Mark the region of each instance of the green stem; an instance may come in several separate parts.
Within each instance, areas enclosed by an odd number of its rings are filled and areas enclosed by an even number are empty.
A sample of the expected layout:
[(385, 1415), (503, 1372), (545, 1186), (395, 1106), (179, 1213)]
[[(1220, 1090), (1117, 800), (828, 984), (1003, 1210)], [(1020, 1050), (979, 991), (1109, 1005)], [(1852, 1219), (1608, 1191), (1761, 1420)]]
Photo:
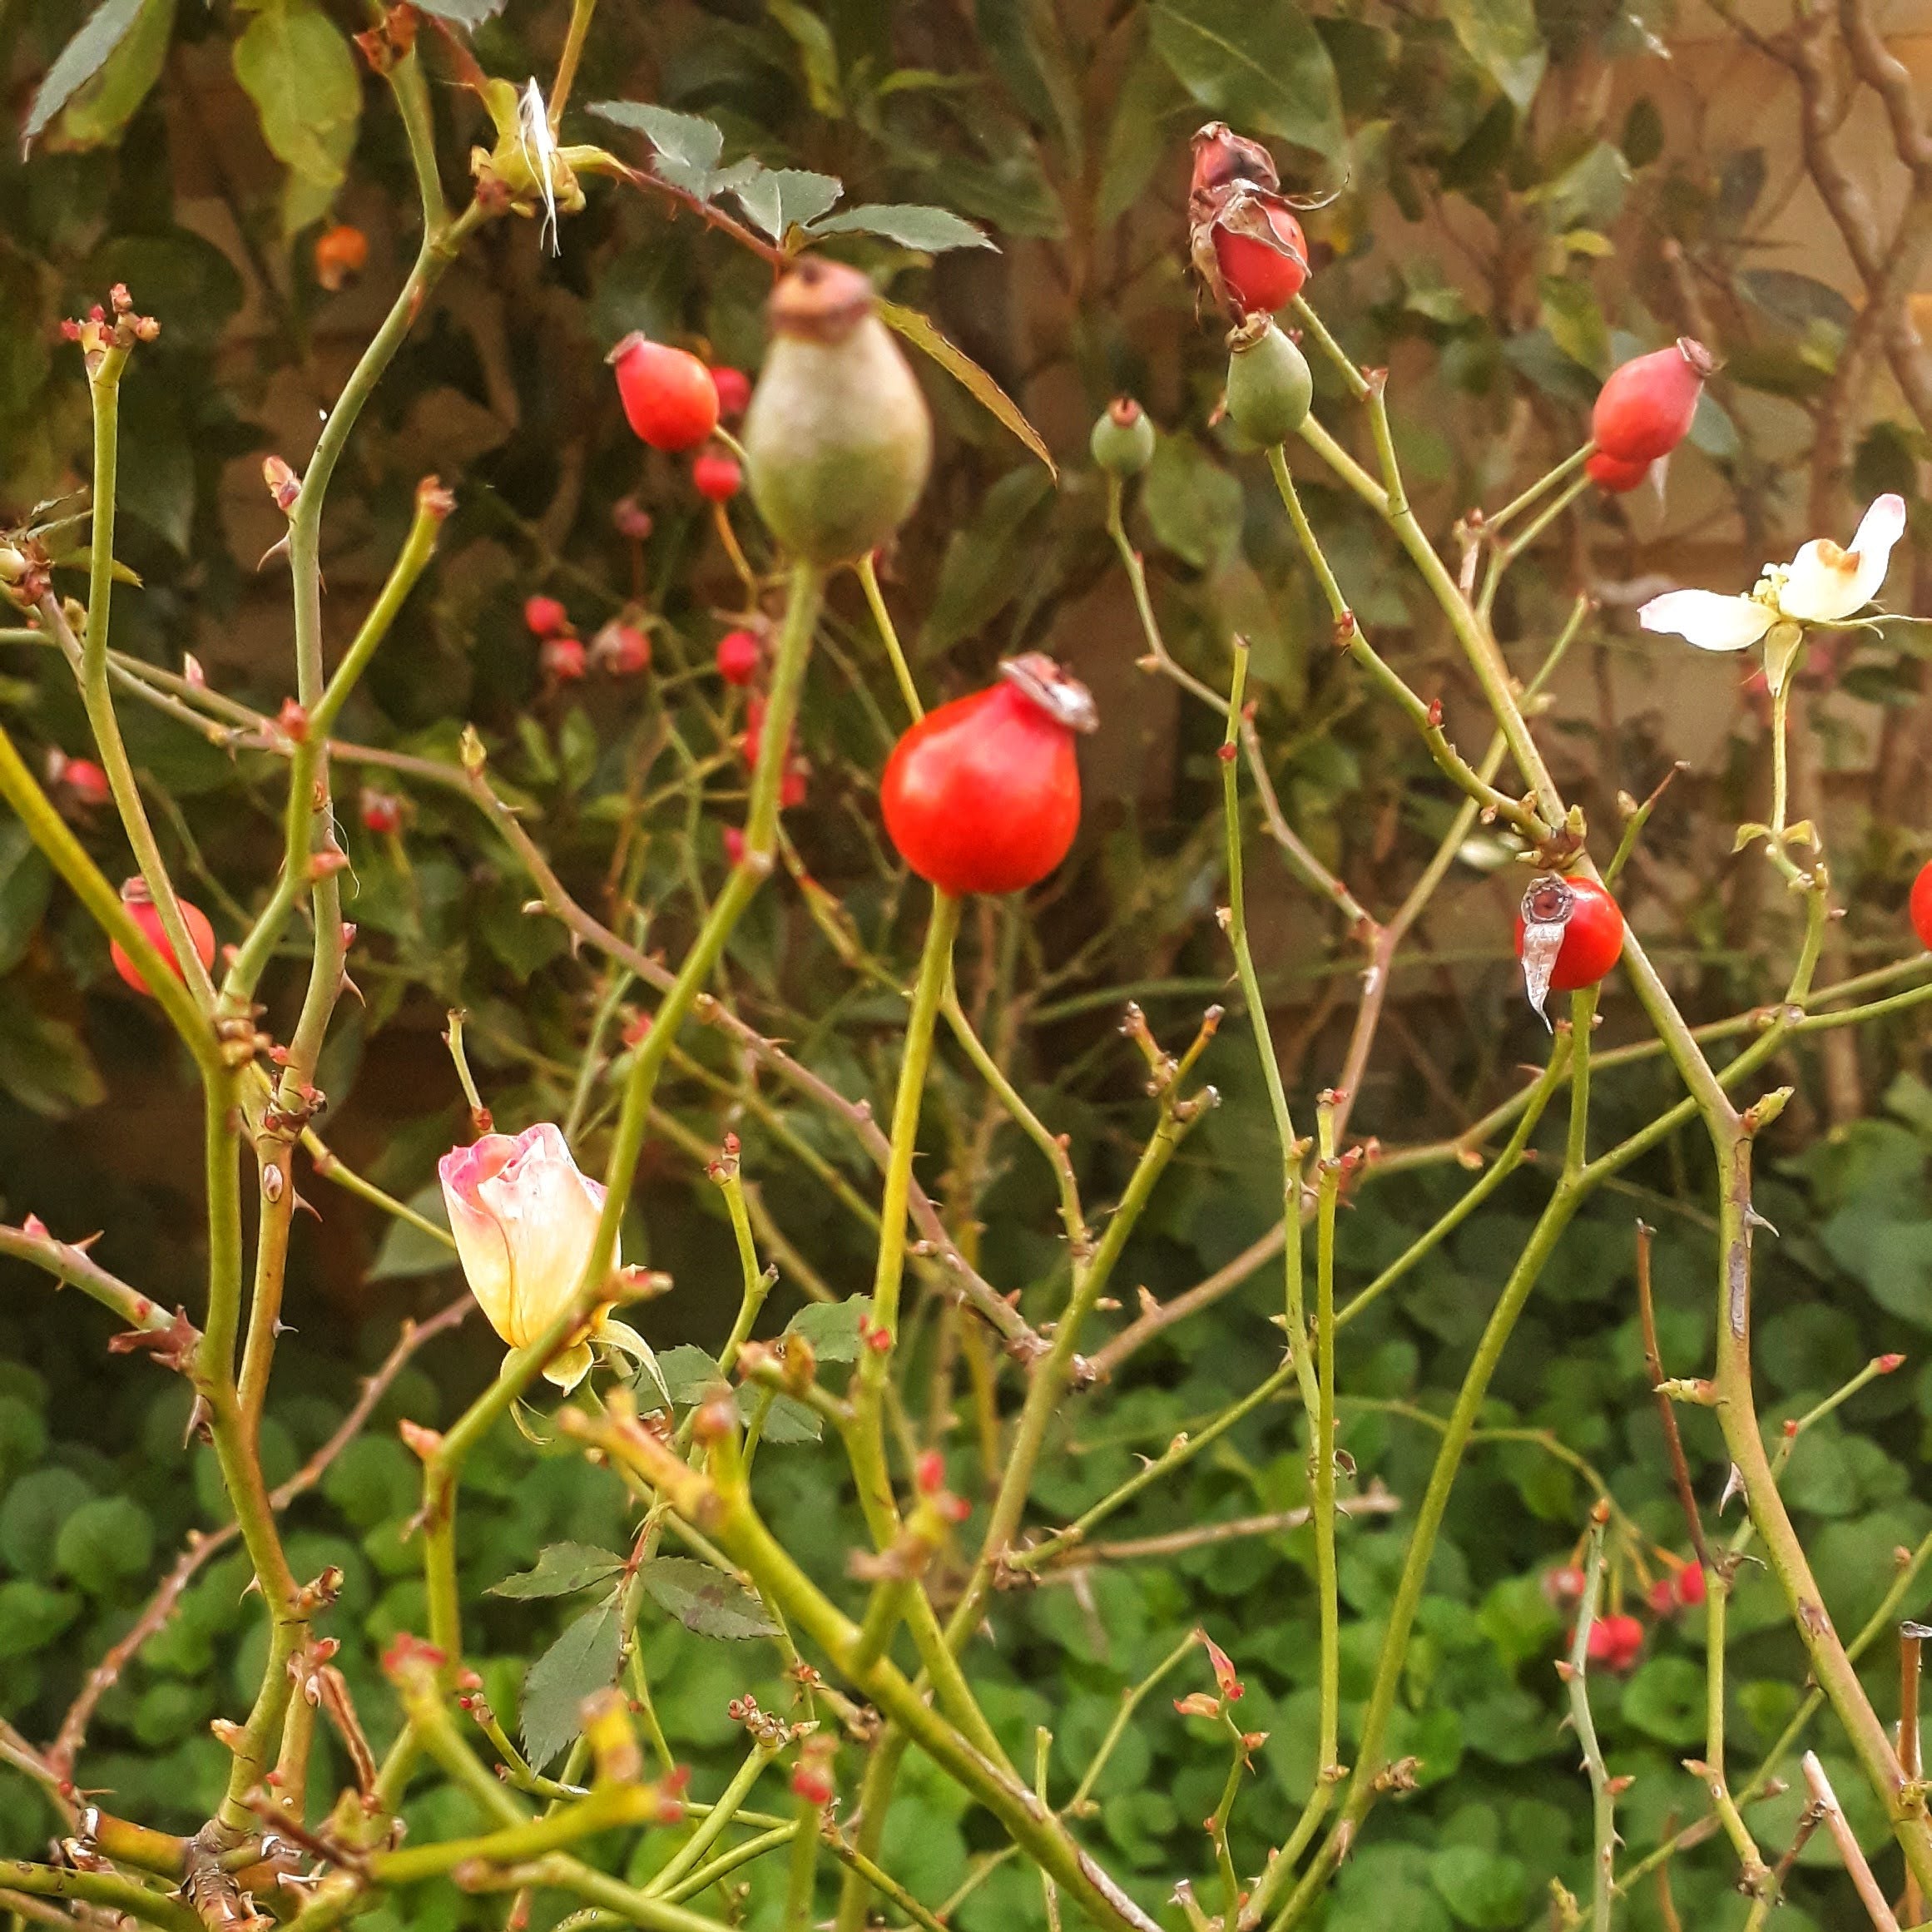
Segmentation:
[(1334, 1142), (1336, 1097), (1326, 1096), (1318, 1109), (1319, 1174), (1317, 1236), (1316, 1373), (1318, 1399), (1314, 1429), (1311, 1508), (1315, 1543), (1320, 1613), (1320, 1734), (1316, 1777), (1335, 1781), (1342, 1774), (1337, 1759), (1340, 1692), (1339, 1603), (1335, 1549), (1336, 1494), (1335, 1336), (1335, 1221), (1343, 1169)]
[(1603, 1578), (1605, 1534), (1608, 1513), (1599, 1505), (1591, 1530), (1584, 1588), (1571, 1645), (1568, 1688), (1571, 1721), (1581, 1747), (1593, 1794), (1592, 1932), (1609, 1932), (1615, 1850), (1614, 1795), (1595, 1728), (1588, 1694), (1588, 1644)]
[(874, 554), (868, 552), (855, 566), (910, 716), (915, 721), (924, 716), (924, 710), (878, 578)]
[(698, 1865), (728, 1826), (777, 1752), (780, 1746), (759, 1744), (747, 1755), (726, 1789), (682, 1847), (654, 1874), (644, 1889), (648, 1895), (657, 1896), (668, 1892)]

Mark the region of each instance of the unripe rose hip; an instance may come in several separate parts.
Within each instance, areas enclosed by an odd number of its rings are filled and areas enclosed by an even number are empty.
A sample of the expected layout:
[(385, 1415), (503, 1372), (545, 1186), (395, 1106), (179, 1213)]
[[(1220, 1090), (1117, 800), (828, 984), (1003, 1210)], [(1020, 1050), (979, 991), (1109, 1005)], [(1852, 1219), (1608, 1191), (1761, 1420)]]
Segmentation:
[(1090, 436), (1090, 453), (1097, 467), (1105, 473), (1125, 480), (1143, 470), (1154, 455), (1156, 439), (1153, 427), (1138, 403), (1125, 395), (1115, 398), (1096, 422)]
[(1598, 448), (1587, 458), (1584, 468), (1588, 477), (1608, 494), (1625, 493), (1639, 487), (1652, 472), (1650, 462), (1625, 462)]
[(750, 686), (758, 671), (762, 654), (759, 638), (750, 630), (741, 628), (731, 631), (719, 640), (716, 650), (716, 668), (725, 682), (734, 686)]
[(752, 499), (778, 541), (802, 559), (821, 567), (856, 557), (884, 544), (908, 518), (924, 487), (930, 465), (933, 433), (924, 396), (891, 334), (876, 314), (872, 285), (857, 270), (808, 255), (781, 279), (770, 302), (773, 341), (745, 420), (743, 433)]
[[(136, 875), (124, 882), (120, 896), (131, 919), (181, 979), (186, 977), (145, 881)], [(212, 965), (215, 950), (215, 934), (208, 919), (199, 908), (183, 898), (178, 903), (195, 951), (205, 970)], [(116, 973), (133, 990), (146, 996), (151, 993), (151, 987), (131, 957), (116, 941), (110, 941), (110, 956)]]
[(1231, 421), (1255, 442), (1267, 446), (1281, 443), (1300, 429), (1311, 407), (1313, 391), (1311, 372), (1299, 348), (1270, 320), (1254, 315), (1229, 336), (1230, 358), (1226, 386), (1227, 413)]
[(743, 480), (742, 468), (736, 459), (723, 450), (706, 450), (692, 461), (692, 480), (699, 493), (715, 504), (728, 502), (740, 492)]
[(1065, 858), (1078, 828), (1081, 800), (1074, 736), (1094, 729), (1097, 721), (1090, 694), (1042, 653), (1030, 653), (1001, 666), (1002, 682), (929, 712), (902, 736), (888, 760), (879, 794), (886, 829), (899, 854), (915, 873), (949, 894), (1001, 894), (1024, 889), (1047, 876)]
[(1599, 451), (1624, 463), (1648, 463), (1673, 451), (1690, 431), (1704, 382), (1717, 366), (1708, 350), (1693, 338), (1683, 337), (1672, 346), (1629, 360), (1613, 371), (1601, 389), (1593, 411), (1592, 434)]
[(650, 447), (675, 453), (695, 448), (712, 436), (718, 422), (719, 399), (710, 372), (697, 358), (683, 350), (651, 342), (636, 331), (619, 343), (608, 359), (615, 370), (622, 406), (632, 431)]
[(560, 600), (540, 594), (530, 597), (524, 604), (523, 615), (527, 627), (533, 636), (542, 638), (553, 637), (568, 629), (570, 622), (567, 609)]

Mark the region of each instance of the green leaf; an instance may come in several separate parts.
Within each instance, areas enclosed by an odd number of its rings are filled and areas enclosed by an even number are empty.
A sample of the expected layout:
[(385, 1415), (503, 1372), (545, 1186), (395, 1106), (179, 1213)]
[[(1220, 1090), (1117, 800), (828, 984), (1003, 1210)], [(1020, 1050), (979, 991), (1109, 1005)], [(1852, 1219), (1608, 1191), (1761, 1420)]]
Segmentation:
[(820, 1363), (849, 1363), (857, 1360), (860, 1350), (859, 1329), (871, 1306), (871, 1297), (860, 1294), (832, 1303), (811, 1303), (800, 1309), (788, 1324), (785, 1333), (803, 1336), (810, 1345)]
[(752, 224), (775, 240), (782, 241), (791, 227), (810, 223), (833, 207), (843, 192), (843, 185), (836, 177), (795, 169), (760, 170), (755, 176), (731, 190)]
[(72, 1470), (57, 1466), (33, 1471), (14, 1482), (0, 1508), (0, 1555), (14, 1571), (45, 1579), (54, 1574), (56, 1544), (60, 1529), (70, 1516), (93, 1499), (95, 1492), (82, 1477)]
[(55, 1545), (56, 1569), (97, 1598), (111, 1595), (120, 1583), (145, 1573), (153, 1553), (154, 1531), (151, 1518), (136, 1503), (123, 1496), (103, 1496), (84, 1503), (63, 1522)]
[(1519, 112), (1526, 111), (1539, 85), (1547, 65), (1548, 53), (1538, 29), (1533, 0), (1445, 0), (1444, 12), (1462, 46), (1494, 81)]
[(1621, 1715), (1629, 1723), (1666, 1745), (1682, 1748), (1699, 1741), (1704, 1732), (1706, 1687), (1703, 1670), (1687, 1657), (1667, 1655), (1646, 1662), (1625, 1687)]
[(55, 60), (36, 92), (22, 131), (22, 148), (30, 146), (79, 90), (102, 69), (130, 33), (141, 12), (144, 0), (103, 0)]
[[(459, 1266), (452, 1240), (441, 1240), (411, 1221), (392, 1220), (366, 1280), (372, 1281), (410, 1278), (442, 1272)], [(440, 1227), (448, 1228), (447, 1208), (439, 1184), (431, 1184), (418, 1191), (405, 1204), (417, 1215)]]
[(985, 371), (948, 339), (921, 312), (880, 299), (876, 306), (882, 320), (957, 379), (976, 399), (1038, 456), (1057, 481), (1058, 469), (1043, 438), (1018, 408)]
[(1540, 287), (1543, 322), (1558, 348), (1573, 360), (1600, 377), (1608, 373), (1611, 357), (1608, 329), (1592, 287), (1585, 281), (1553, 276), (1543, 279)]
[(973, 520), (951, 535), (918, 649), (921, 658), (937, 656), (961, 639), (983, 629), (1023, 589), (1025, 573), (1013, 566), (1027, 547), (1026, 533), (1041, 507), (1053, 500), (1053, 482), (1029, 464), (1009, 472), (987, 491)]
[(1240, 541), (1245, 496), (1239, 479), (1214, 462), (1191, 435), (1178, 433), (1160, 438), (1143, 484), (1141, 506), (1161, 544), (1187, 563), (1205, 569)]
[(1189, 109), (1189, 97), (1150, 42), (1138, 48), (1119, 85), (1104, 151), (1096, 206), (1097, 220), (1104, 228), (1119, 220), (1145, 192), (1159, 166), (1176, 146), (1177, 118)]
[(815, 236), (843, 233), (862, 233), (877, 235), (921, 252), (935, 253), (968, 247), (998, 249), (990, 238), (978, 226), (946, 209), (917, 204), (860, 204), (815, 220), (809, 231)]
[(716, 186), (716, 171), (723, 150), (723, 132), (713, 121), (649, 103), (608, 101), (592, 104), (588, 111), (615, 124), (643, 133), (656, 150), (653, 169), (662, 179), (707, 200)]
[(834, 120), (842, 117), (843, 110), (837, 47), (830, 27), (816, 12), (794, 0), (766, 0), (767, 12), (797, 47), (812, 112)]
[(1522, 1924), (1528, 1905), (1528, 1873), (1521, 1860), (1469, 1844), (1447, 1846), (1431, 1855), (1429, 1870), (1430, 1880), (1459, 1924), (1485, 1932), (1509, 1932)]
[(50, 901), (52, 874), (48, 863), (33, 845), (24, 825), (14, 818), (0, 823), (0, 977), (12, 971), (24, 956)]
[(683, 1344), (658, 1355), (657, 1367), (666, 1392), (675, 1404), (682, 1408), (694, 1405), (725, 1382), (719, 1364), (708, 1352), (694, 1345)]
[(275, 156), (305, 181), (331, 190), (343, 182), (362, 102), (355, 61), (344, 35), (313, 0), (276, 0), (255, 17), (234, 47), (233, 63), (237, 79), (257, 106), (265, 140)]
[(61, 120), (63, 141), (77, 148), (112, 145), (162, 73), (176, 16), (176, 0), (145, 0), (133, 27), (101, 69), (69, 102)]
[(1340, 157), (1344, 144), (1339, 92), (1330, 57), (1305, 12), (1292, 0), (1157, 0), (1152, 10), (1152, 44), (1198, 104), (1247, 133), (1271, 134), (1331, 158)]
[(572, 1622), (530, 1669), (524, 1680), (521, 1708), (521, 1731), (526, 1756), (533, 1767), (540, 1771), (580, 1733), (583, 1701), (615, 1682), (620, 1663), (622, 1632), (617, 1592)]
[[(822, 1440), (823, 1430), (820, 1417), (806, 1404), (781, 1393), (774, 1395), (766, 1409), (761, 1434), (763, 1441), (780, 1447)], [(741, 1417), (748, 1423), (752, 1414), (765, 1401), (765, 1391), (755, 1385), (741, 1385), (736, 1398)]]
[(974, 0), (976, 37), (1012, 96), (1035, 126), (1055, 135), (1068, 160), (1068, 172), (1076, 176), (1083, 171), (1084, 139), (1079, 87), (1049, 0)]
[(733, 1578), (693, 1558), (659, 1557), (645, 1563), (639, 1574), (653, 1600), (696, 1634), (736, 1641), (770, 1637), (778, 1631), (760, 1602)]
[(49, 1118), (60, 1118), (101, 1104), (106, 1097), (106, 1087), (78, 1031), (67, 1022), (39, 1014), (16, 991), (0, 987), (0, 1086), (30, 1111)]
[(0, 1583), (0, 1660), (30, 1656), (50, 1646), (72, 1622), (81, 1609), (81, 1599), (72, 1593), (60, 1591), (24, 1579)]
[(508, 1577), (488, 1588), (488, 1594), (512, 1598), (541, 1598), (567, 1595), (608, 1581), (623, 1568), (624, 1558), (605, 1549), (569, 1541), (546, 1546), (533, 1569)]

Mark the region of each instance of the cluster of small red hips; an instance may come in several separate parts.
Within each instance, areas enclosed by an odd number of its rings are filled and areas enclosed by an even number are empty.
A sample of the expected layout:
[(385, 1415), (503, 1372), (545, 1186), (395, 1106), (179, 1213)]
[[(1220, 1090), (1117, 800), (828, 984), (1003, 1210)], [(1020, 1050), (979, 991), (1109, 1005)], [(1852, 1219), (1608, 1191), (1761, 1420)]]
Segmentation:
[(557, 598), (539, 594), (526, 599), (523, 613), (526, 627), (541, 643), (540, 661), (546, 676), (557, 684), (582, 680), (592, 662), (615, 677), (639, 676), (650, 667), (651, 651), (648, 637), (637, 624), (622, 617), (610, 621), (597, 632), (588, 650), (576, 632), (566, 607)]
[[(1640, 1659), (1647, 1632), (1641, 1619), (1627, 1612), (1617, 1611), (1597, 1617), (1591, 1624), (1585, 1652), (1588, 1662), (1620, 1675), (1632, 1671)], [(1652, 1616), (1661, 1621), (1703, 1604), (1707, 1584), (1702, 1568), (1695, 1561), (1678, 1564), (1652, 1582), (1645, 1595)], [(1548, 1572), (1542, 1581), (1545, 1595), (1558, 1608), (1573, 1609), (1581, 1603), (1588, 1582), (1583, 1570), (1572, 1563)]]

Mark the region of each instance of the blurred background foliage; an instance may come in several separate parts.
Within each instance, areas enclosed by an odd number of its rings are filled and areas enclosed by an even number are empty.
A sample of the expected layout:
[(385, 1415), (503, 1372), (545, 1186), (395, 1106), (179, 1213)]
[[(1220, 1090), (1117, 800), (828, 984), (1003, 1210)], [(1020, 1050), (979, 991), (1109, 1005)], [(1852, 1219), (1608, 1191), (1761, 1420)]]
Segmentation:
[[(1100, 697), (1074, 858), (1026, 905), (980, 905), (967, 923), (961, 978), (1103, 1202), (1145, 1135), (1138, 1060), (1115, 1029), (1126, 997), (1166, 1038), (1228, 998), (1214, 749), (1220, 726), (1135, 664), (1142, 649), (1086, 426), (1111, 394), (1135, 394), (1162, 426), (1129, 523), (1177, 655), (1211, 683), (1230, 632), (1253, 641), (1260, 726), (1289, 819), (1373, 909), (1386, 912), (1448, 825), (1454, 802), (1403, 725), (1330, 650), (1320, 602), (1260, 464), (1212, 424), (1223, 359), (1185, 272), (1186, 136), (1209, 115), (1268, 138), (1290, 186), (1335, 198), (1309, 219), (1312, 299), (1365, 364), (1388, 366), (1398, 439), (1439, 539), (1477, 503), (1495, 507), (1580, 440), (1596, 383), (1617, 359), (1683, 331), (1726, 359), (1662, 499), (1584, 501), (1513, 575), (1498, 628), (1527, 676), (1573, 596), (1599, 602), (1544, 722), (1599, 840), (1630, 794), (1687, 760), (1629, 876), (1624, 901), (1696, 1018), (1776, 996), (1796, 912), (1728, 834), (1766, 781), (1766, 746), (1737, 666), (1638, 638), (1628, 613), (1662, 579), (1741, 587), (1895, 488), (1931, 564), (1914, 404), (1911, 265), (1880, 288), (1820, 190), (1816, 154), (1837, 155), (1885, 239), (1923, 226), (1931, 185), (1894, 142), (1837, 28), (1639, 0), (608, 0), (595, 22), (574, 136), (644, 153), (581, 105), (660, 102), (710, 118), (727, 156), (839, 176), (852, 201), (933, 203), (981, 224), (999, 245), (934, 256), (874, 237), (833, 244), (927, 313), (1022, 405), (1063, 464), (1058, 478), (935, 369), (941, 463), (886, 584), (929, 695), (983, 680), (998, 656), (1047, 647)], [(324, 535), (331, 646), (339, 648), (406, 528), (417, 480), (435, 471), (459, 504), (436, 562), (360, 690), (345, 735), (447, 761), (473, 721), (494, 778), (578, 899), (675, 958), (742, 807), (741, 701), (710, 672), (746, 597), (684, 466), (641, 452), (617, 411), (602, 354), (627, 329), (755, 370), (769, 270), (661, 201), (594, 184), (558, 255), (503, 222), (484, 232), (439, 291), (385, 379), (337, 483)], [(124, 557), (142, 587), (116, 600), (116, 645), (272, 713), (288, 694), (285, 587), (262, 458), (297, 460), (390, 296), (417, 223), (408, 156), (349, 35), (367, 23), (322, 0), (111, 0), (117, 49), (37, 135), (0, 145), (0, 513), (10, 521), (84, 482), (87, 399), (57, 324), (121, 280), (163, 324), (122, 392)], [(1423, 1760), (1414, 1799), (1382, 1808), (1334, 1893), (1330, 1932), (1540, 1922), (1548, 1885), (1583, 1883), (1589, 1825), (1573, 1741), (1558, 1727), (1562, 1618), (1541, 1586), (1568, 1558), (1600, 1478), (1641, 1532), (1623, 1540), (1615, 1588), (1632, 1604), (1660, 1573), (1647, 1539), (1682, 1550), (1632, 1291), (1632, 1219), (1657, 1223), (1667, 1363), (1707, 1363), (1712, 1228), (1701, 1135), (1686, 1131), (1568, 1236), (1513, 1345), (1455, 1498), (1404, 1682), (1398, 1751)], [(435, 1157), (467, 1130), (440, 1033), (453, 1005), (500, 1125), (568, 1117), (594, 1150), (622, 1021), (646, 1004), (527, 909), (533, 889), (510, 850), (456, 794), (370, 775), (406, 799), (399, 833), (349, 824), (362, 997), (339, 1017), (323, 1068), (330, 1142), (352, 1167), (428, 1211)], [(186, 1393), (140, 1360), (108, 1359), (107, 1324), (0, 1265), (0, 1715), (49, 1737), (87, 1664), (125, 1627), (182, 1542), (223, 1519), (211, 1457), (182, 1449)], [(107, 970), (104, 944), (0, 821), (0, 1215), (37, 1214), (163, 1302), (195, 1305), (199, 1267), (196, 1102), (157, 1020)], [(1280, 1534), (1093, 1565), (1003, 1599), (972, 1661), (1010, 1750), (1029, 1762), (1032, 1727), (1055, 1725), (1053, 1784), (1079, 1779), (1121, 1690), (1198, 1622), (1232, 1652), (1267, 1743), (1236, 1812), (1237, 1867), (1256, 1870), (1312, 1775), (1314, 1617), (1309, 1553)], [(1922, 1035), (1876, 1031), (1786, 1056), (1798, 1088), (1758, 1204), (1783, 1234), (1764, 1254), (1757, 1360), (1774, 1422), (1932, 1328), (1931, 1109)], [(808, 701), (792, 864), (741, 928), (725, 972), (734, 1004), (850, 1097), (888, 1105), (917, 916), (880, 841), (874, 794), (898, 701), (850, 583), (834, 598)], [(738, 1300), (729, 1228), (704, 1153), (735, 1129), (769, 1217), (793, 1246), (772, 1318), (864, 1284), (869, 1231), (827, 1180), (869, 1194), (873, 1172), (836, 1121), (802, 1107), (706, 1028), (647, 1157), (626, 1252), (676, 1276), (644, 1311), (659, 1346), (717, 1345)], [(1515, 886), (1505, 845), (1479, 833), (1411, 937), (1355, 1117), (1391, 1147), (1454, 1136), (1542, 1051), (1506, 953)], [(1927, 847), (1932, 701), (1925, 666), (1891, 635), (1821, 651), (1807, 669), (1799, 804), (1826, 825), (1847, 915), (1822, 978), (1898, 957), (1910, 944), (1898, 906)], [(304, 1177), (285, 1346), (263, 1454), (272, 1480), (326, 1436), (405, 1316), (456, 1290), (447, 1257), (320, 1177)], [(335, 1629), (371, 1730), (387, 1735), (376, 1649), (424, 1620), (405, 1533), (416, 1477), (392, 1424), (446, 1419), (494, 1371), (480, 1323), (438, 1340), (291, 1518), (301, 1573), (342, 1566)], [(1452, 1388), (1543, 1185), (1532, 1171), (1343, 1337), (1344, 1439), (1365, 1482), (1418, 1494)], [(179, 1826), (217, 1794), (226, 1755), (207, 1734), (253, 1692), (262, 1636), (229, 1555), (107, 1696), (80, 1767), (120, 1811)], [(1932, 1378), (1913, 1360), (1807, 1434), (1790, 1476), (1835, 1622), (1854, 1630), (1931, 1528)], [(1071, 1408), (1036, 1519), (1065, 1520), (1252, 1383), (1273, 1357), (1271, 1270), (1141, 1354)], [(617, 1485), (573, 1454), (503, 1433), (471, 1464), (463, 1565), (498, 1709), (578, 1601), (483, 1598), (558, 1538), (622, 1548)], [(1277, 1219), (1278, 1173), (1243, 1030), (1232, 1026), (1202, 1068), (1225, 1104), (1187, 1146), (1137, 1236), (1123, 1281), (1182, 1290), (1227, 1263)], [(234, 754), (135, 704), (123, 724), (191, 894), (230, 939), (280, 855), (278, 760)], [(1065, 1285), (1051, 1189), (943, 1047), (922, 1174), (983, 1271), (1039, 1320)], [(1096, 1790), (1090, 1825), (1149, 1909), (1210, 1865), (1223, 1751), (1152, 1698)], [(1637, 1781), (1618, 1814), (1633, 1855), (1700, 1812), (1701, 1628), (1655, 1618), (1642, 1662), (1596, 1687), (1611, 1766)], [(1334, 1078), (1358, 993), (1360, 953), (1261, 846), (1251, 868), (1253, 928), (1292, 1092)], [(1434, 611), (1376, 528), (1312, 484), (1308, 495), (1355, 607), (1412, 683), (1440, 696), (1465, 746), (1487, 736)], [(493, 75), (547, 73), (562, 42), (561, 0), (445, 0), (424, 24), (447, 181), (486, 122), (458, 49)], [(1291, 1404), (1263, 1408), (1113, 1533), (1143, 1536), (1295, 1507), (1306, 1483)], [(726, 1703), (785, 1702), (762, 1651), (647, 1617), (646, 1656), (670, 1737), (714, 1787), (731, 1756)], [(1731, 1610), (1734, 1747), (1767, 1747), (1801, 1694), (1803, 1661), (1761, 1578)], [(816, 1572), (835, 1578), (857, 1523), (830, 1445), (774, 1445), (759, 1464), (769, 1509)], [(938, 1776), (909, 1770), (887, 1865), (936, 1907), (994, 1839)], [(1370, 1179), (1345, 1220), (1343, 1281), (1359, 1285), (1454, 1197), (1454, 1164)], [(648, 613), (653, 666), (557, 686), (520, 619), (523, 599), (559, 596), (586, 637), (632, 606)], [(1404, 1520), (1346, 1530), (1345, 1697), (1365, 1691)], [(8, 726), (45, 754), (87, 747), (65, 668), (50, 651), (0, 656)], [(82, 20), (72, 0), (0, 0), (0, 61), (17, 126)], [(1044, 1924), (1037, 1885), (1011, 1864), (957, 1914), (967, 1932)], [(1672, 1866), (1684, 1922), (1740, 1919), (1721, 1843)], [(1674, 1097), (1667, 1076), (1642, 1066), (1600, 1082), (1598, 1133), (1633, 1130)], [(983, 1495), (986, 1415), (949, 1403), (923, 1425), (947, 1446), (954, 1487)], [(52, 1825), (32, 1785), (0, 1775), (7, 1849), (38, 1845)], [(315, 244), (335, 224), (366, 237), (368, 260), (339, 290), (318, 280)], [(482, 1924), (485, 1902), (429, 1894), (384, 1922)], [(128, 869), (118, 829), (65, 802), (111, 872)], [(1715, 1431), (1687, 1422), (1697, 1478), (1713, 1500), (1722, 1476)], [(431, 1791), (419, 1828), (468, 1828), (464, 1801)], [(1781, 1923), (1826, 1923), (1806, 1868)], [(934, 1309), (922, 1329), (937, 1388), (954, 1390)], [(1752, 1815), (1781, 1845), (1797, 1808), (1788, 1795)], [(1799, 136), (1827, 72), (1821, 151)], [(1606, 1042), (1638, 1036), (1612, 986)], [(625, 537), (612, 508), (634, 498), (652, 530)], [(296, 964), (268, 983), (272, 1013), (295, 998)]]

